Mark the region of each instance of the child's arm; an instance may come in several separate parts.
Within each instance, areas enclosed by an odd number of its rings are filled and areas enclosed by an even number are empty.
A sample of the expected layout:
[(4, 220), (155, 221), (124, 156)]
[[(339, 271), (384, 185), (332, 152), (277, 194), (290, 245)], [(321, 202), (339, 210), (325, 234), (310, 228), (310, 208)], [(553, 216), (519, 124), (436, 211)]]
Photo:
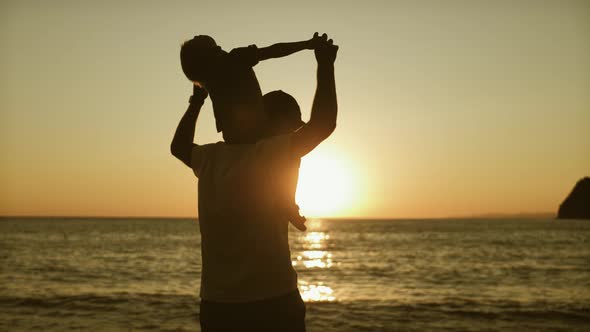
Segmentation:
[(267, 60), (267, 59), (284, 57), (300, 51), (307, 49), (311, 50), (316, 48), (316, 47), (321, 41), (325, 41), (328, 35), (324, 34), (320, 37), (317, 32), (316, 32), (312, 38), (308, 40), (298, 42), (280, 43), (275, 44), (267, 47), (258, 49), (257, 57), (258, 61)]

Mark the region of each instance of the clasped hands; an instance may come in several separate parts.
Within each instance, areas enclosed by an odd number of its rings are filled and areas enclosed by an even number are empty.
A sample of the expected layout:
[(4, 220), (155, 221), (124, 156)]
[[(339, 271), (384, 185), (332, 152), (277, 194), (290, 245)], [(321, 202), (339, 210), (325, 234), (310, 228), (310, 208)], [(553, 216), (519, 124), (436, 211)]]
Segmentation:
[(323, 64), (333, 64), (336, 58), (336, 55), (339, 47), (333, 44), (333, 40), (328, 38), (327, 34), (325, 33), (320, 36), (318, 32), (315, 32), (312, 38), (308, 40), (309, 46), (308, 48), (314, 50), (315, 55), (317, 62)]

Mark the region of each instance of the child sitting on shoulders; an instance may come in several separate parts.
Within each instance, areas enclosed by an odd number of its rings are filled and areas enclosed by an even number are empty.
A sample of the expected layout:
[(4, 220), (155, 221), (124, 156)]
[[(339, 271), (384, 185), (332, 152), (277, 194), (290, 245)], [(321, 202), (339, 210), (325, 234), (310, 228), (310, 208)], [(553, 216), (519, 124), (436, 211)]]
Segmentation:
[(254, 45), (233, 49), (228, 53), (219, 47), (212, 37), (204, 35), (197, 36), (182, 45), (180, 55), (182, 69), (187, 78), (195, 84), (206, 89), (211, 98), (218, 132), (222, 132), (225, 143), (253, 143), (259, 140), (263, 135), (263, 130), (266, 126), (267, 116), (264, 110), (261, 89), (253, 68), (261, 60), (283, 57), (305, 49), (314, 49), (327, 38), (325, 34), (320, 37), (316, 32), (311, 39), (305, 41), (288, 43), (280, 43), (264, 48), (259, 48)]

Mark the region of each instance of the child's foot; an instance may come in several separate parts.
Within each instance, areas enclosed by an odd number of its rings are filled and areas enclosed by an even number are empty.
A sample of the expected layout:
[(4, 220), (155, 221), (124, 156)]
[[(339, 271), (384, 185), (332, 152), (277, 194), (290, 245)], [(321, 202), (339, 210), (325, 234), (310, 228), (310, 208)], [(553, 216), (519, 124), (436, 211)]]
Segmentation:
[(304, 223), (306, 222), (306, 218), (305, 217), (300, 215), (297, 212), (297, 215), (291, 218), (290, 219), (291, 224), (296, 228), (301, 231), (305, 231), (308, 229), (307, 228)]

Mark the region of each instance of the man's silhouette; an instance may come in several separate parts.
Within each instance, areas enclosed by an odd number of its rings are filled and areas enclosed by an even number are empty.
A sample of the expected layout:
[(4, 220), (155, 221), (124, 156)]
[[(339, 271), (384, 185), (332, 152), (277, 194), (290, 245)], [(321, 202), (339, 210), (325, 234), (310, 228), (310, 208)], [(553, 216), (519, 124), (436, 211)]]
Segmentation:
[(199, 224), (201, 235), (202, 262), (200, 319), (202, 331), (240, 330), (305, 331), (305, 307), (297, 288), (297, 275), (292, 266), (288, 241), (288, 224), (282, 209), (280, 178), (283, 172), (312, 150), (332, 133), (336, 125), (337, 106), (334, 76), (334, 63), (338, 48), (330, 41), (324, 41), (314, 51), (318, 63), (317, 78), (318, 83), (312, 109), (310, 120), (297, 131), (289, 134), (269, 137), (252, 144), (234, 144), (220, 143), (201, 145), (193, 143), (196, 121), (207, 92), (195, 86), (189, 107), (180, 122), (171, 145), (172, 154), (192, 169), (198, 178)]

